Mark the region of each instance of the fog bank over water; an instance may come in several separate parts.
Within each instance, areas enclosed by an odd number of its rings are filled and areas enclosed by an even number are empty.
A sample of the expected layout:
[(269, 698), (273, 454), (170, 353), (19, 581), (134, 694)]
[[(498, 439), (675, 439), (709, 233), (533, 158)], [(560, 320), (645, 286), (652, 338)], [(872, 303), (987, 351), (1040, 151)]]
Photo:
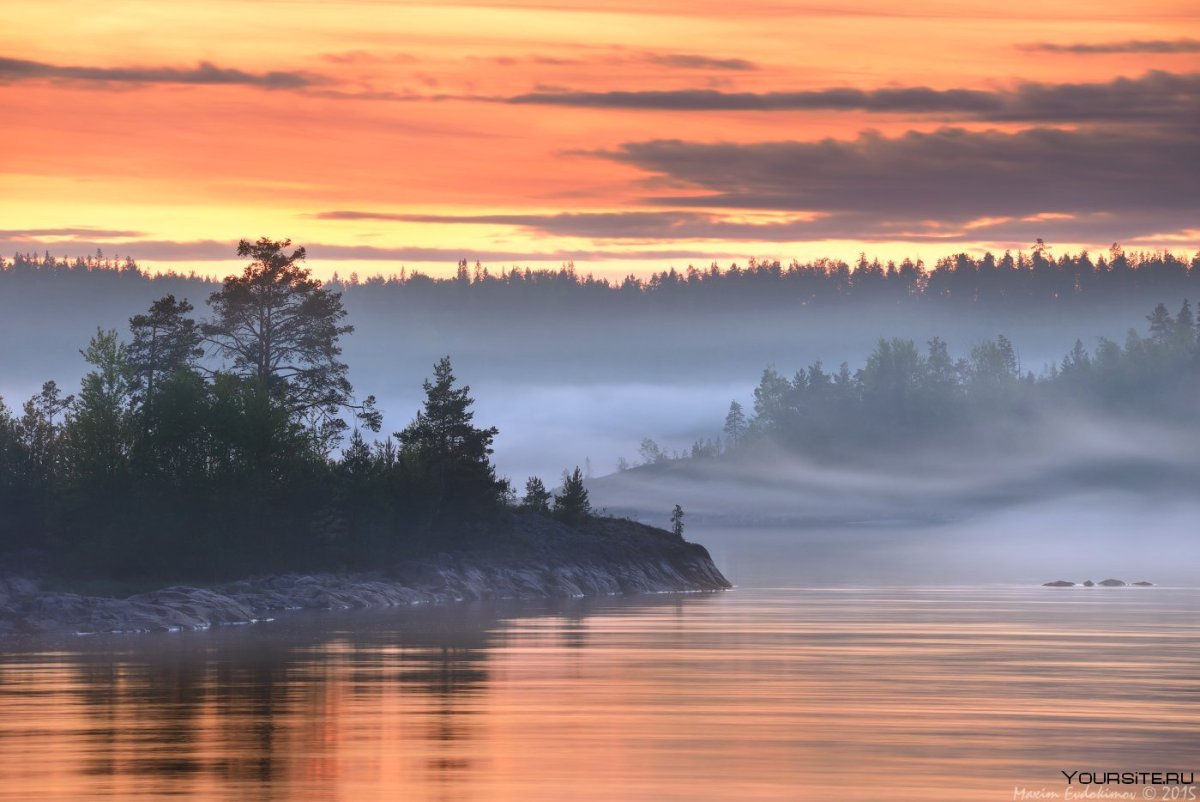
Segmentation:
[(988, 582), (1036, 584), (1060, 578), (1078, 582), (1110, 578), (1194, 586), (1200, 581), (1200, 540), (1195, 536), (1200, 518), (1200, 453), (1193, 428), (1064, 412), (1029, 423), (1030, 432), (1010, 440), (999, 430), (994, 441), (973, 448), (935, 447), (898, 452), (847, 453), (836, 459), (813, 460), (793, 454), (760, 452), (753, 458), (705, 459), (643, 467), (592, 481), (592, 501), (617, 513), (665, 526), (674, 503), (687, 512), (688, 536), (706, 544), (730, 581), (747, 586), (947, 584)]
[[(705, 544), (719, 569), (738, 587), (799, 587), (1005, 584), (1038, 585), (1058, 578), (1076, 582), (1117, 578), (1129, 582), (1147, 580), (1157, 585), (1194, 587), (1200, 584), (1200, 546), (1194, 534), (1200, 517), (1200, 502), (1181, 500), (1169, 503), (1096, 492), (990, 511), (944, 523), (878, 522), (854, 525), (768, 526), (695, 525), (686, 535)], [(1047, 588), (1046, 593), (1153, 593), (1156, 588)]]

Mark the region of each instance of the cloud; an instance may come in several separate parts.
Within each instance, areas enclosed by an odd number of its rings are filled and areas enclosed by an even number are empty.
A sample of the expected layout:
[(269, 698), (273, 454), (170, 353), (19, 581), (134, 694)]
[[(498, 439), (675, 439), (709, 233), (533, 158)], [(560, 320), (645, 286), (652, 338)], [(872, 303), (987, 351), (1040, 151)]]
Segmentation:
[(1036, 52), (1064, 53), (1085, 55), (1096, 54), (1130, 53), (1147, 54), (1167, 54), (1200, 53), (1200, 40), (1184, 38), (1172, 40), (1130, 40), (1096, 43), (1073, 43), (1069, 44), (1041, 43), (1018, 45), (1019, 49)]
[[(731, 254), (673, 248), (632, 250), (572, 249), (540, 251), (517, 251), (480, 248), (451, 249), (447, 248), (354, 246), (329, 243), (297, 243), (305, 245), (309, 261), (351, 260), (405, 262), (443, 262), (451, 265), (462, 259), (492, 263), (558, 262), (633, 259), (706, 259), (712, 256), (731, 256)], [(119, 250), (121, 256), (131, 256), (140, 261), (236, 261), (237, 242), (212, 240), (180, 241), (158, 240), (133, 240), (128, 242), (39, 240), (31, 238), (10, 238), (0, 231), (0, 253), (51, 251), (52, 256), (73, 258), (91, 253), (100, 248), (110, 251)]]
[(358, 211), (323, 212), (314, 217), (326, 220), (369, 220), (434, 224), (463, 224), (513, 226), (541, 235), (644, 242), (694, 240), (738, 241), (752, 243), (782, 243), (845, 239), (860, 241), (959, 242), (1010, 242), (1025, 247), (1040, 237), (1057, 242), (1107, 242), (1115, 240), (1131, 243), (1197, 225), (1193, 212), (1130, 211), (1117, 215), (1106, 212), (1054, 214), (975, 218), (961, 213), (938, 220), (908, 216), (900, 208), (889, 214), (842, 211), (768, 222), (747, 222), (716, 213), (688, 211), (638, 211), (546, 214), (416, 215)]
[(83, 237), (102, 239), (124, 239), (144, 236), (143, 232), (128, 230), (119, 230), (83, 227), (52, 228), (0, 229), (0, 239), (16, 240), (48, 237), (52, 238), (75, 239)]
[(376, 53), (371, 51), (360, 49), (322, 54), (320, 58), (324, 61), (336, 64), (411, 64), (419, 62), (416, 57), (407, 53)]
[(943, 128), (933, 132), (911, 132), (892, 139), (870, 131), (852, 140), (824, 140), (815, 142), (701, 143), (667, 140), (629, 143), (596, 155), (641, 168), (655, 175), (655, 182), (707, 193), (653, 198), (654, 203), (679, 207), (713, 207), (799, 211), (855, 211), (933, 219), (1030, 215), (1048, 211), (1075, 212), (1122, 212), (1154, 209), (1194, 214), (1200, 205), (1200, 185), (1191, 166), (1200, 140), (1198, 129), (1145, 126), (1140, 128), (1076, 130), (1036, 128), (1014, 133)]
[(813, 224), (805, 220), (762, 223), (731, 222), (711, 213), (683, 211), (639, 211), (539, 214), (436, 215), (420, 214), (400, 214), (360, 211), (330, 211), (314, 215), (319, 220), (368, 220), (432, 224), (470, 224), (512, 226), (547, 235), (601, 239), (673, 240), (688, 239), (711, 239), (767, 241), (793, 241), (806, 238), (804, 234)]
[(271, 71), (263, 73), (251, 73), (237, 69), (220, 67), (208, 62), (202, 62), (192, 69), (165, 66), (95, 67), (64, 65), (0, 57), (0, 83), (37, 80), (81, 81), (100, 83), (205, 85), (241, 85), (267, 89), (301, 89), (327, 82), (322, 76), (304, 72), (290, 71)]
[(742, 71), (757, 70), (757, 65), (753, 62), (739, 58), (713, 58), (699, 55), (675, 53), (667, 54), (656, 54), (652, 53), (646, 55), (645, 60), (650, 63), (666, 66), (689, 69), (704, 69)]
[(1200, 101), (1200, 75), (1152, 71), (1138, 78), (1118, 78), (1108, 82), (1063, 84), (1022, 83), (1008, 89), (994, 90), (893, 87), (869, 90), (844, 87), (790, 92), (730, 92), (708, 89), (587, 92), (581, 91), (540, 91), (493, 99), (509, 104), (668, 111), (788, 111), (823, 110), (910, 114), (937, 114), (984, 121), (1080, 122), (1097, 121), (1193, 120)]
[[(1200, 227), (1200, 185), (1191, 166), (1200, 147), (1200, 129), (1144, 126), (1071, 130), (1035, 128), (1015, 133), (948, 128), (888, 137), (869, 131), (852, 140), (792, 141), (756, 143), (695, 143), (676, 140), (637, 142), (591, 155), (628, 164), (647, 172), (646, 185), (661, 190), (643, 201), (656, 208), (608, 212), (530, 213), (462, 215), (408, 214), (366, 210), (335, 210), (316, 214), (317, 219), (514, 226), (540, 235), (623, 241), (721, 240), (767, 243), (842, 239), (871, 241), (1013, 242), (1027, 245), (1039, 237), (1058, 242), (1153, 241), (1165, 237), (1192, 236)], [(730, 209), (774, 212), (775, 219), (759, 222), (728, 213)]]

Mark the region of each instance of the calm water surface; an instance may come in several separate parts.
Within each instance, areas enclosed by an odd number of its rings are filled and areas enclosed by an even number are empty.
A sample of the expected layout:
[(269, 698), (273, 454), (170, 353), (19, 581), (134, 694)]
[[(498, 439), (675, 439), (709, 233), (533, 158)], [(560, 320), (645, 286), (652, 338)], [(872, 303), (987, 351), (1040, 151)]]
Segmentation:
[(1012, 799), (1014, 786), (1063, 792), (1060, 770), (1200, 770), (1200, 590), (1172, 588), (1056, 591), (1039, 588), (925, 588), (879, 589), (744, 588), (730, 593), (531, 605), (297, 615), (269, 624), (199, 633), (29, 642), (0, 653), (0, 800), (59, 800), (849, 800)]

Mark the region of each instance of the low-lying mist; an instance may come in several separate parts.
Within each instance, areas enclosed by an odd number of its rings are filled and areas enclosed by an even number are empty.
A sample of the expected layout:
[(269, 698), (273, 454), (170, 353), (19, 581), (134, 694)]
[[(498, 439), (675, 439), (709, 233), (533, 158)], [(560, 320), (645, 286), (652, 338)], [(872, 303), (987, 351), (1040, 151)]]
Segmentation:
[[(493, 463), (519, 490), (531, 474), (556, 487), (562, 471), (578, 465), (587, 473), (594, 507), (664, 526), (675, 503), (686, 510), (689, 538), (706, 543), (733, 580), (745, 584), (1024, 582), (1118, 578), (1194, 584), (1200, 504), (1200, 441), (1193, 426), (1138, 416), (1105, 415), (1083, 407), (1044, 408), (1008, 443), (1006, 422), (995, 427), (987, 446), (939, 443), (871, 451), (862, 444), (816, 453), (784, 448), (725, 458), (685, 460), (618, 472), (618, 460), (639, 463), (639, 443), (649, 436), (670, 455), (719, 434), (731, 398), (751, 409), (753, 388), (768, 365), (785, 375), (821, 359), (827, 371), (860, 366), (881, 338), (910, 338), (920, 347), (936, 335), (947, 342), (955, 358), (1001, 333), (1009, 337), (1022, 375), (1058, 362), (1078, 338), (1091, 350), (1100, 336), (1121, 340), (1129, 328), (1144, 329), (1148, 310), (1160, 300), (1174, 310), (1183, 297), (1113, 296), (1034, 310), (961, 301), (882, 303), (863, 300), (835, 306), (751, 310), (679, 305), (635, 314), (599, 303), (581, 312), (532, 307), (528, 314), (450, 303), (396, 310), (362, 286), (346, 295), (347, 321), (357, 329), (341, 343), (357, 395), (375, 394), (385, 417), (380, 437), (405, 427), (423, 402), (422, 382), (440, 356), (451, 355), (458, 380), (471, 386), (477, 425), (498, 427)], [(168, 290), (200, 307), (215, 285), (180, 279), (109, 286), (90, 274), (96, 284), (35, 282), (27, 294), (0, 294), (0, 396), (15, 410), (49, 378), (70, 394), (87, 368), (78, 352), (98, 327), (126, 331), (129, 318)]]
[[(739, 587), (1017, 584), (1033, 586), (1061, 578), (1078, 583), (1114, 578), (1130, 582), (1147, 580), (1158, 585), (1196, 586), (1200, 552), (1196, 534), (1200, 502), (1096, 491), (1000, 508), (979, 508), (974, 514), (941, 523), (881, 522), (852, 525), (748, 526), (702, 524), (688, 528), (686, 536), (707, 546), (719, 569)], [(1132, 588), (1070, 588), (1062, 590), (1047, 589), (1047, 593), (1145, 593), (1154, 589)]]
[(719, 460), (694, 460), (642, 467), (591, 482), (592, 501), (613, 511), (664, 526), (675, 503), (687, 512), (688, 536), (706, 544), (731, 580), (747, 585), (1038, 583), (1061, 578), (1078, 582), (1111, 578), (1194, 585), (1200, 560), (1200, 496), (1200, 450), (1192, 427), (1073, 412), (1039, 417), (1032, 435), (1006, 445), (1001, 438), (986, 447), (959, 448), (943, 445), (818, 460), (777, 451)]

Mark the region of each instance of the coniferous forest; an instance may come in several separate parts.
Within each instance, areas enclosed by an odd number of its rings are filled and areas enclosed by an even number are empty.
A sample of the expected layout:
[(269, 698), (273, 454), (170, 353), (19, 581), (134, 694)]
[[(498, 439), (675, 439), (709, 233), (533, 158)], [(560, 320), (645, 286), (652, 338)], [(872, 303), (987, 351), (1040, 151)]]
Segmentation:
[[(424, 405), (411, 421), (384, 431), (375, 398), (352, 387), (341, 347), (353, 330), (344, 297), (401, 317), (428, 305), (463, 319), (532, 310), (561, 315), (582, 309), (619, 318), (620, 310), (707, 319), (731, 309), (854, 307), (866, 302), (971, 309), (1034, 305), (1103, 307), (1106, 299), (1178, 298), (1196, 285), (1200, 265), (1165, 253), (1127, 255), (1117, 247), (1094, 262), (1087, 254), (1052, 259), (1042, 246), (1030, 255), (944, 258), (930, 271), (919, 263), (752, 263), (749, 267), (666, 273), (614, 283), (562, 271), (489, 271), (462, 263), (455, 278), (436, 280), (417, 274), (387, 279), (316, 281), (304, 265), (305, 249), (265, 239), (238, 246), (249, 266), (221, 283), (172, 275), (151, 276), (133, 262), (18, 256), (0, 269), (0, 289), (12, 299), (50, 287), (57, 298), (110, 291), (125, 298), (132, 287), (168, 290), (119, 329), (98, 329), (80, 350), (88, 369), (78, 389), (48, 381), (23, 404), (0, 402), (0, 552), (43, 549), (63, 575), (128, 579), (217, 578), (264, 571), (368, 566), (396, 558), (471, 547), (497, 538), (514, 507), (579, 524), (591, 514), (583, 472), (564, 473), (559, 489), (531, 476), (521, 492), (491, 464), (496, 428), (475, 425), (471, 390), (457, 379), (448, 356), (437, 361), (423, 383)], [(882, 337), (859, 368), (829, 368), (818, 361), (790, 375), (769, 367), (753, 393), (752, 409), (732, 402), (718, 437), (723, 411), (713, 409), (713, 435), (674, 455), (647, 439), (641, 462), (662, 464), (680, 457), (765, 460), (773, 448), (830, 461), (932, 446), (982, 453), (1044, 436), (1066, 414), (1102, 415), (1107, 420), (1151, 420), (1194, 428), (1200, 385), (1200, 348), (1193, 310), (1186, 300), (1178, 307), (1154, 306), (1143, 329), (1116, 340), (1079, 330), (1075, 347), (1051, 365), (1024, 365), (1018, 347), (1001, 335), (955, 354), (939, 336), (922, 343), (902, 337)], [(573, 363), (586, 364), (597, 356), (574, 354)], [(207, 299), (197, 308), (182, 292)]]
[[(1160, 302), (1146, 318), (1145, 334), (1131, 328), (1122, 343), (1102, 336), (1090, 351), (1080, 338), (1062, 359), (1037, 372), (1023, 365), (1010, 340), (1002, 335), (971, 347), (968, 354), (954, 359), (947, 344), (935, 336), (922, 349), (914, 341), (900, 338), (881, 339), (862, 367), (852, 371), (847, 363), (830, 372), (818, 361), (788, 377), (773, 368), (764, 369), (749, 415), (735, 400), (726, 415), (723, 434), (727, 448), (749, 447), (766, 442), (827, 457), (848, 450), (963, 443), (965, 438), (1006, 440), (1039, 418), (1078, 413), (1156, 420), (1161, 423), (1200, 425), (1200, 335), (1190, 303), (1186, 299), (1174, 315)], [(698, 443), (693, 453), (704, 454), (705, 445)]]
[[(259, 571), (365, 566), (384, 560), (472, 546), (504, 529), (505, 509), (514, 502), (507, 481), (497, 477), (490, 460), (496, 429), (475, 426), (469, 387), (458, 382), (448, 357), (438, 361), (424, 384), (425, 406), (405, 428), (379, 441), (380, 415), (371, 396), (356, 397), (341, 357), (340, 339), (352, 332), (339, 294), (321, 286), (302, 265), (305, 249), (265, 239), (241, 243), (238, 254), (252, 260), (241, 275), (229, 276), (208, 298), (205, 318), (188, 302), (167, 294), (130, 320), (128, 331), (98, 330), (82, 352), (90, 368), (76, 393), (68, 393), (51, 380), (17, 410), (0, 404), (0, 553), (30, 548), (48, 551), (56, 569), (71, 576), (127, 579), (230, 577)], [(576, 522), (589, 511), (578, 470), (561, 496), (534, 494), (530, 508)]]

